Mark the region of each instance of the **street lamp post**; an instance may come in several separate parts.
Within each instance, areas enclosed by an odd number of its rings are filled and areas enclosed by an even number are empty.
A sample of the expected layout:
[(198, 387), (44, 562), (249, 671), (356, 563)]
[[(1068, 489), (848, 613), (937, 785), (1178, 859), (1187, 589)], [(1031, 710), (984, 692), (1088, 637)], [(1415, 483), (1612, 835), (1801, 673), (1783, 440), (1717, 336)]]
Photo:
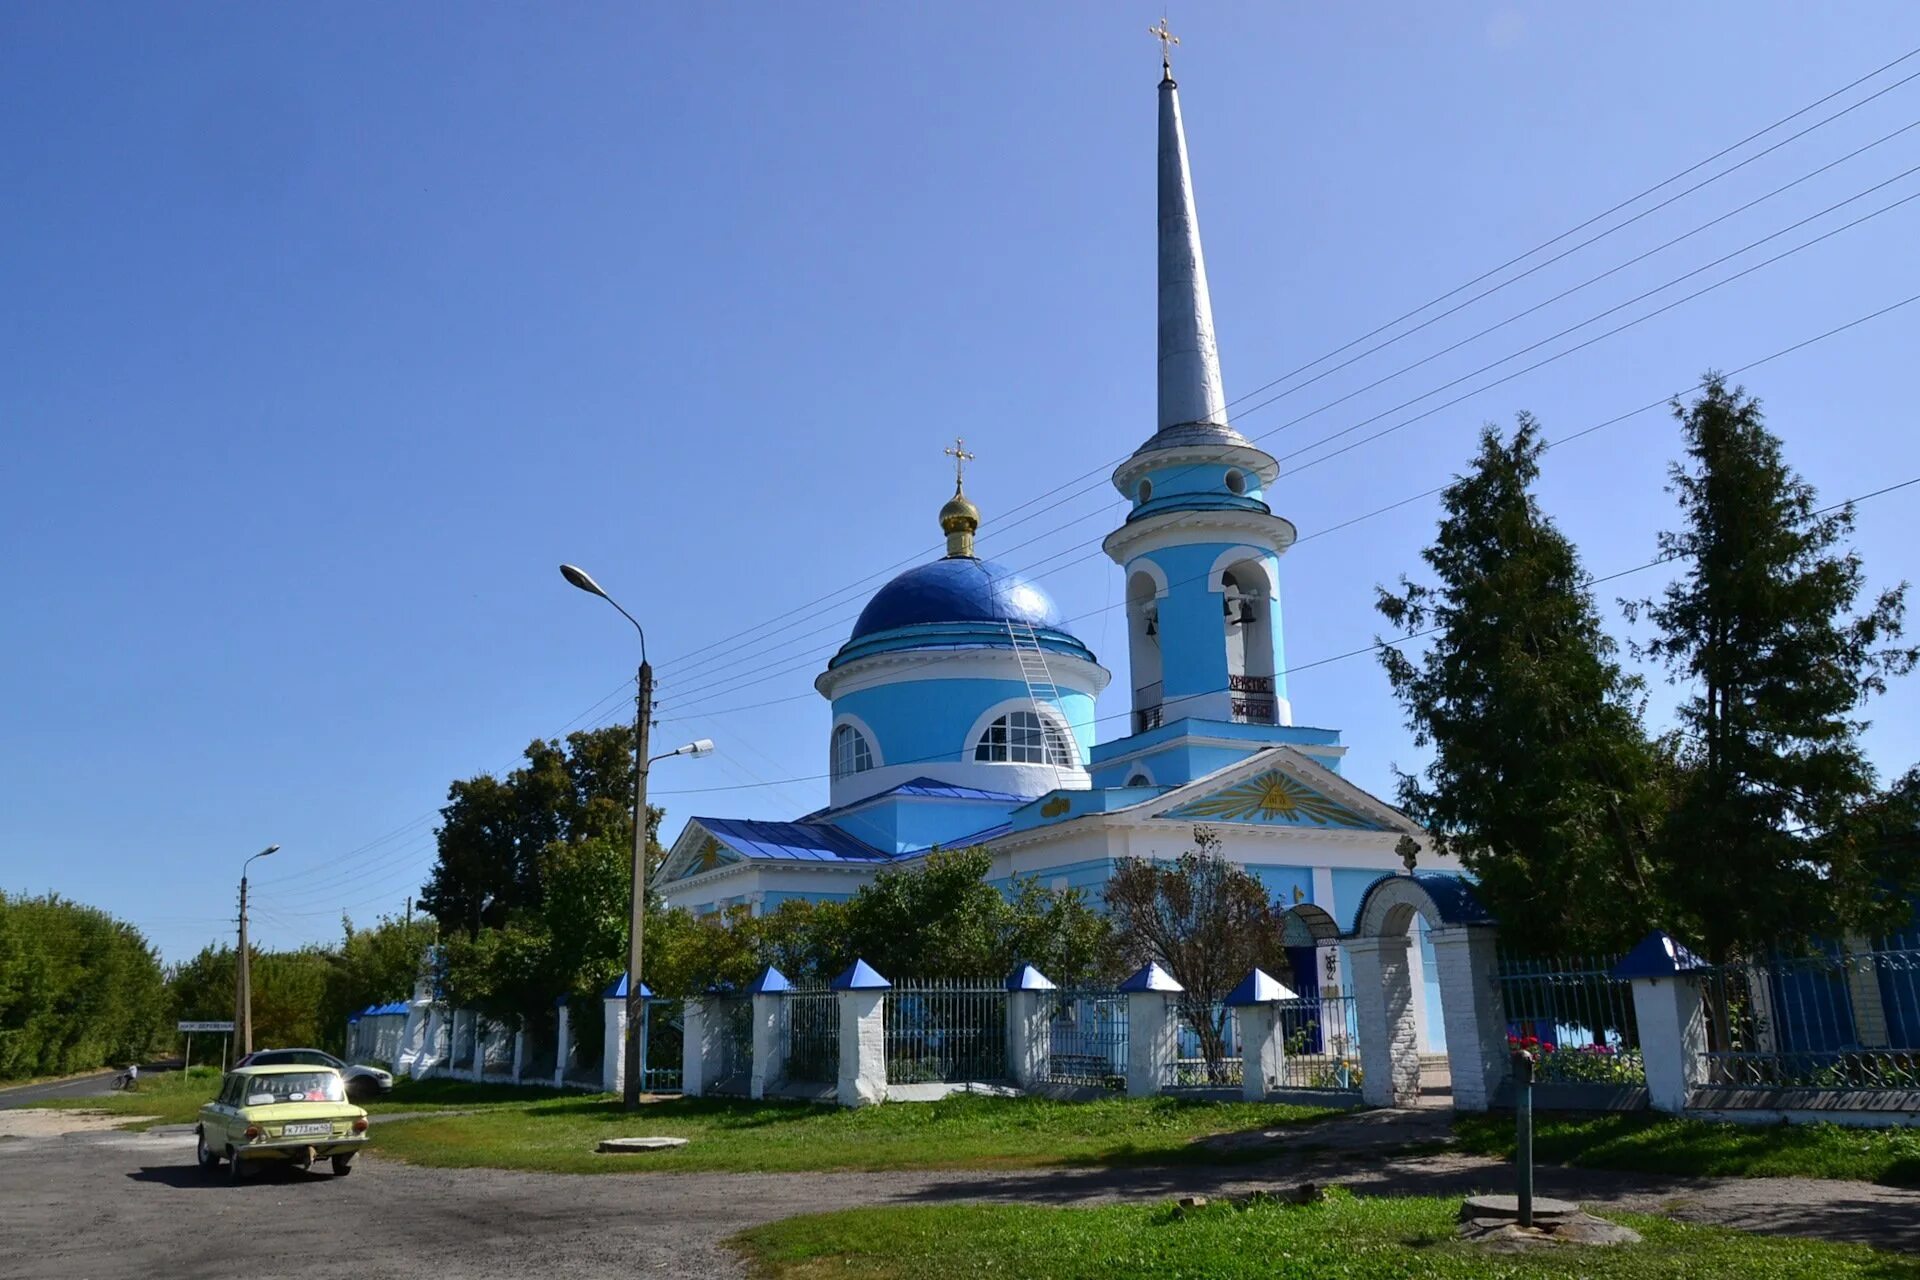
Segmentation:
[(274, 854), (281, 846), (273, 844), (245, 860), (240, 884), (236, 986), (236, 1029), (243, 1055), (252, 1053), (251, 993), (250, 988), (250, 951), (248, 935), (248, 879), (247, 870), (253, 860)]
[(642, 961), (647, 882), (647, 816), (646, 795), (650, 763), (674, 755), (704, 755), (712, 750), (711, 740), (690, 743), (660, 757), (649, 757), (648, 750), (652, 715), (653, 675), (647, 658), (644, 630), (639, 622), (578, 566), (563, 564), (560, 568), (564, 579), (576, 588), (606, 600), (633, 625), (640, 638), (641, 659), (636, 678), (635, 779), (626, 1010), (627, 1022), (624, 1039), (623, 1106), (637, 1110), (641, 1089), (641, 1038), (645, 1007), (642, 991)]

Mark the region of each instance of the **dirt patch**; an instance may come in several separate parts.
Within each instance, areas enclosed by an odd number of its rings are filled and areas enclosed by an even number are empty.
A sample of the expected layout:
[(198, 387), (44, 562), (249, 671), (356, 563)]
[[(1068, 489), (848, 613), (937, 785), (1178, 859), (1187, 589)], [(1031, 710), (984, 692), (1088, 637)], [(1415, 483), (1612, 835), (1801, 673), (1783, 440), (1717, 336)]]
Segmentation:
[(15, 1137), (54, 1137), (72, 1133), (93, 1132), (117, 1129), (125, 1125), (156, 1121), (158, 1117), (131, 1116), (96, 1110), (45, 1109), (23, 1108), (0, 1111), (0, 1138)]

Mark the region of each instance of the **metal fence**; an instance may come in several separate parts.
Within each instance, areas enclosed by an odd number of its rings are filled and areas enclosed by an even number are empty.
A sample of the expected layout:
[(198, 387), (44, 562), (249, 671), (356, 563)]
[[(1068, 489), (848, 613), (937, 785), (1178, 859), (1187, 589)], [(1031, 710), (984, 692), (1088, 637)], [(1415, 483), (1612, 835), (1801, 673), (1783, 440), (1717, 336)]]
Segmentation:
[(1167, 1089), (1240, 1087), (1243, 1076), (1242, 1048), (1237, 1016), (1234, 1010), (1221, 1004), (1215, 1004), (1202, 1011), (1191, 1009), (1176, 1001), (1177, 1017), (1175, 1056), (1169, 1065), (1162, 1085)]
[(1063, 990), (1054, 992), (1044, 1082), (1057, 1085), (1090, 1086), (1124, 1090), (1128, 1047), (1128, 997), (1113, 990)]
[(1700, 975), (1708, 1029), (1705, 1081), (1709, 1087), (1844, 1090), (1920, 1089), (1920, 949), (1910, 937), (1888, 939), (1865, 951), (1850, 951), (1836, 946), (1816, 954), (1721, 966)]
[(1645, 1074), (1629, 981), (1611, 976), (1616, 957), (1541, 958), (1502, 954), (1496, 976), (1505, 1011), (1510, 1047), (1531, 1050), (1536, 1062), (1535, 1080), (1544, 1083), (1588, 1083), (1644, 1086)]
[(650, 1093), (677, 1092), (682, 1088), (684, 1033), (684, 1012), (681, 1000), (655, 997), (644, 1000), (641, 1049), (642, 1055), (641, 1089)]
[(1275, 1006), (1285, 1051), (1280, 1079), (1269, 1082), (1269, 1087), (1299, 1090), (1350, 1091), (1360, 1089), (1363, 1076), (1359, 1053), (1359, 1035), (1353, 995), (1344, 994), (1294, 999)]
[(745, 1093), (748, 1087), (752, 1060), (752, 998), (745, 996), (724, 996), (712, 999), (708, 1006), (714, 1019), (718, 1056), (716, 1078), (709, 1087), (715, 1093)]
[(883, 1011), (887, 1080), (892, 1084), (1005, 1080), (1008, 1076), (1006, 1046), (1006, 993), (1001, 983), (977, 980), (897, 982), (884, 998)]
[(837, 1082), (839, 1065), (839, 999), (837, 993), (824, 988), (792, 990), (781, 1003), (780, 1030), (786, 1079), (794, 1081), (813, 1083)]

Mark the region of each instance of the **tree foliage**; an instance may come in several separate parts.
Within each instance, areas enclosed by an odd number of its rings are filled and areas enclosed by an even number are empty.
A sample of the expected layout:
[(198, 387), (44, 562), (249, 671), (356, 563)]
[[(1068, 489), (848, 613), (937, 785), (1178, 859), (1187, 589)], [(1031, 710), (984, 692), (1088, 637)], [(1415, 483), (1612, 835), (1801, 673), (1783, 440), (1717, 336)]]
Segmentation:
[(1533, 493), (1543, 447), (1537, 422), (1523, 414), (1510, 440), (1488, 426), (1472, 466), (1443, 491), (1439, 532), (1422, 556), (1437, 580), (1431, 585), (1402, 579), (1399, 592), (1378, 591), (1377, 607), (1391, 625), (1408, 635), (1435, 633), (1418, 658), (1383, 644), (1380, 657), (1417, 743), (1434, 749), (1424, 777), (1402, 774), (1398, 791), (1402, 806), (1428, 829), (1439, 851), (1457, 855), (1502, 923), (1503, 942), (1539, 950), (1595, 950), (1628, 946), (1658, 920), (1647, 853), (1661, 813), (1659, 756), (1643, 731), (1635, 701), (1638, 683), (1622, 672), (1594, 605), (1576, 549), (1541, 510)]
[(0, 1079), (67, 1073), (142, 1060), (156, 1044), (165, 1014), (161, 970), (156, 954), (137, 930), (105, 912), (54, 896), (10, 898), (0, 893)]
[(1185, 989), (1177, 1001), (1181, 1014), (1199, 1037), (1202, 1054), (1216, 1075), (1225, 1058), (1224, 1013), (1218, 1008), (1237, 983), (1256, 967), (1276, 972), (1286, 964), (1279, 922), (1265, 887), (1253, 875), (1220, 855), (1218, 834), (1206, 827), (1194, 828), (1194, 848), (1165, 863), (1133, 858), (1120, 859), (1104, 890), (1118, 958), (1128, 967), (1156, 961)]
[(1680, 707), (1683, 766), (1660, 846), (1660, 884), (1678, 925), (1718, 959), (1743, 949), (1794, 944), (1847, 929), (1876, 931), (1906, 917), (1910, 894), (1920, 886), (1920, 864), (1883, 854), (1858, 836), (1876, 802), (1876, 779), (1860, 745), (1862, 702), (1915, 664), (1916, 650), (1901, 646), (1905, 585), (1882, 592), (1856, 613), (1866, 576), (1857, 553), (1841, 548), (1854, 523), (1851, 508), (1819, 509), (1814, 489), (1791, 470), (1755, 399), (1712, 376), (1692, 406), (1673, 406), (1685, 439), (1685, 461), (1670, 469), (1683, 523), (1660, 537), (1661, 553), (1686, 567), (1661, 596), (1637, 605), (1657, 631), (1645, 650), (1691, 691)]

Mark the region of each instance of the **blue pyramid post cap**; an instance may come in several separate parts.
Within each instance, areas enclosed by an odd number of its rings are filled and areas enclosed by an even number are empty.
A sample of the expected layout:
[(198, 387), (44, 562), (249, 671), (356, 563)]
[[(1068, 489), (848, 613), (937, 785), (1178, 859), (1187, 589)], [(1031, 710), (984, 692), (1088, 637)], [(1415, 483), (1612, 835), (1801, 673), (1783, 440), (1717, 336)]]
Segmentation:
[(1023, 964), (1010, 974), (1005, 983), (1005, 990), (1010, 991), (1047, 991), (1057, 989), (1055, 984), (1031, 964)]
[(746, 989), (748, 994), (773, 994), (782, 993), (792, 990), (792, 983), (774, 966), (769, 963), (752, 981)]
[(1128, 993), (1143, 992), (1181, 993), (1185, 990), (1169, 973), (1155, 962), (1149, 962), (1121, 983), (1117, 990)]
[(1682, 973), (1708, 969), (1712, 967), (1664, 931), (1656, 929), (1628, 952), (1612, 969), (1612, 976), (1621, 979), (1674, 977)]
[(1296, 994), (1264, 971), (1256, 967), (1228, 994), (1224, 1003), (1231, 1007), (1246, 1007), (1297, 999)]
[(857, 959), (851, 966), (832, 980), (830, 987), (834, 990), (889, 990), (892, 984), (864, 961)]
[(355, 1014), (350, 1014), (347, 1020), (350, 1024), (355, 1023), (360, 1020), (360, 1014), (354, 1013)]
[[(603, 999), (625, 999), (628, 994), (628, 974), (622, 973), (603, 993)], [(640, 988), (640, 995), (644, 998), (649, 999), (653, 997), (654, 993), (643, 981)]]

